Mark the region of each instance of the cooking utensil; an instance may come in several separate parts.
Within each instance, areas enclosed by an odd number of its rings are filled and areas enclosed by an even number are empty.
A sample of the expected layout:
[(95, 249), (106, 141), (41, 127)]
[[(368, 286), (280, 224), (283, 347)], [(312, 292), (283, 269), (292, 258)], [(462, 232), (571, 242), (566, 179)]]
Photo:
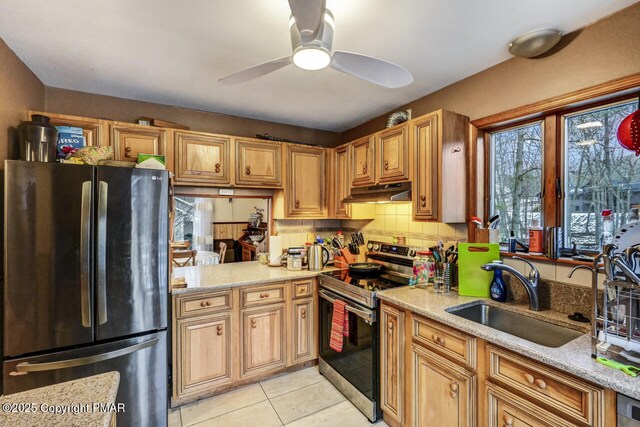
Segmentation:
[(376, 278), (380, 276), (381, 272), (382, 265), (380, 264), (368, 262), (362, 263), (353, 263), (349, 265), (349, 276), (356, 279), (361, 278)]
[(596, 361), (606, 366), (619, 370), (628, 375), (632, 377), (637, 377), (640, 372), (640, 368), (634, 367), (636, 366), (627, 365), (602, 357), (596, 357)]
[(496, 214), (489, 218), (489, 219), (487, 223), (487, 228), (492, 229), (496, 229), (498, 225), (500, 220), (500, 215), (498, 214)]

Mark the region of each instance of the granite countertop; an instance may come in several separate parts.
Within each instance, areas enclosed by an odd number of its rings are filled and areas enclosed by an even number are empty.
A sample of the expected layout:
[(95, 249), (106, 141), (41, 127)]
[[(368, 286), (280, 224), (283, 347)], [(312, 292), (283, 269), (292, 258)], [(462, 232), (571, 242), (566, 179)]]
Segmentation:
[[(312, 277), (316, 277), (320, 272), (303, 269), (299, 271), (290, 271), (283, 267), (271, 267), (261, 264), (257, 261), (222, 264), (217, 264), (202, 266), (195, 266), (175, 268), (172, 275), (173, 278), (184, 277), (187, 284), (187, 288), (178, 288), (172, 289), (172, 294), (177, 295), (193, 292), (214, 290), (249, 285), (280, 281), (293, 280)], [(323, 271), (335, 270), (335, 267), (326, 267)]]
[(62, 426), (105, 427), (109, 426), (112, 418), (112, 407), (100, 408), (98, 404), (107, 405), (114, 405), (120, 380), (120, 374), (116, 371), (39, 388), (0, 397), (0, 425), (13, 427)]
[[(591, 356), (591, 341), (590, 326), (569, 320), (566, 314), (551, 311), (531, 312), (526, 305), (498, 303), (484, 298), (460, 296), (454, 292), (447, 295), (437, 294), (431, 289), (411, 289), (407, 287), (399, 287), (377, 293), (378, 297), (382, 300), (440, 322), (467, 333), (569, 373), (636, 399), (640, 399), (640, 377), (634, 378), (616, 370), (597, 363)], [(542, 346), (529, 341), (474, 322), (448, 312), (446, 310), (459, 305), (469, 305), (482, 299), (489, 304), (498, 306), (502, 308), (585, 332), (585, 334), (560, 347), (554, 348)]]

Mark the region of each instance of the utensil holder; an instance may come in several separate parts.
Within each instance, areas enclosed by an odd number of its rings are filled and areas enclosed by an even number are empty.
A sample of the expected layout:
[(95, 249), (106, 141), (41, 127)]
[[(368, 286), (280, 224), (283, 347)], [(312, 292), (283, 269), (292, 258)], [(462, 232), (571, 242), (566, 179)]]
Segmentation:
[(475, 229), (475, 243), (499, 243), (499, 229)]

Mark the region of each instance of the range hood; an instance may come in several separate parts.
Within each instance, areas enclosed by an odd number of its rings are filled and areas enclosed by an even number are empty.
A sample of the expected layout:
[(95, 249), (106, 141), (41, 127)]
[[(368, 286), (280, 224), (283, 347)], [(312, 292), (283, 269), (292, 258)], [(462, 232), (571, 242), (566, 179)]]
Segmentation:
[(405, 183), (389, 184), (385, 184), (373, 186), (352, 188), (351, 191), (351, 195), (341, 201), (346, 204), (351, 203), (382, 203), (403, 202), (407, 202), (411, 201), (411, 182), (403, 182)]

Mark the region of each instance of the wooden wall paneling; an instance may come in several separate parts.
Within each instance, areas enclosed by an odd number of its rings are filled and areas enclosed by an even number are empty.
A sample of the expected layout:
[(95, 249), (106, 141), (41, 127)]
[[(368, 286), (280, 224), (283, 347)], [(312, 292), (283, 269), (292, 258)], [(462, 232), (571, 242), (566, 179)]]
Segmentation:
[(467, 216), (468, 242), (475, 242), (475, 236), (476, 224), (469, 222), (470, 218), (478, 215), (477, 210), (478, 188), (477, 184), (479, 179), (478, 172), (478, 141), (479, 135), (477, 127), (469, 123), (469, 140), (467, 154), (467, 168), (468, 172), (467, 187)]
[(544, 132), (543, 151), (543, 216), (544, 226), (556, 226), (561, 225), (559, 214), (559, 205), (561, 198), (558, 197), (558, 192), (562, 188), (556, 186), (556, 181), (560, 176), (559, 166), (558, 162), (560, 158), (558, 145), (562, 145), (558, 139), (558, 135), (557, 120), (556, 116), (546, 116), (543, 125)]

